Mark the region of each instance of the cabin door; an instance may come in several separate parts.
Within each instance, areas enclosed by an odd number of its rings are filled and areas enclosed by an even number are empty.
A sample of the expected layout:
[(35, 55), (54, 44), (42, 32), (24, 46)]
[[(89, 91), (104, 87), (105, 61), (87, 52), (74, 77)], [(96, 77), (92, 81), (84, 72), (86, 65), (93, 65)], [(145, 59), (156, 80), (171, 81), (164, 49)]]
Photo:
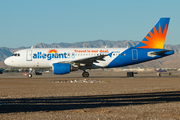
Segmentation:
[(132, 49), (132, 60), (138, 60), (138, 53), (137, 49)]
[(26, 55), (26, 60), (28, 61), (32, 61), (32, 50), (27, 50)]

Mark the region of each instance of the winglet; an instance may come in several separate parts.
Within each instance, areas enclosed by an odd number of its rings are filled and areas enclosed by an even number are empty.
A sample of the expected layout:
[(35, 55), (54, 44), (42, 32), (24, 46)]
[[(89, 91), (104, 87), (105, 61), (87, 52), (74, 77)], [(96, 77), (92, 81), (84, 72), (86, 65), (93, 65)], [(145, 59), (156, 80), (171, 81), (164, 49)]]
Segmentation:
[(157, 23), (149, 32), (141, 42), (137, 45), (135, 47), (139, 48), (143, 48), (158, 49), (163, 49), (166, 36), (167, 31), (170, 18), (160, 18), (160, 19)]
[(108, 56), (112, 57), (112, 53), (114, 53), (112, 52), (106, 55), (108, 55)]

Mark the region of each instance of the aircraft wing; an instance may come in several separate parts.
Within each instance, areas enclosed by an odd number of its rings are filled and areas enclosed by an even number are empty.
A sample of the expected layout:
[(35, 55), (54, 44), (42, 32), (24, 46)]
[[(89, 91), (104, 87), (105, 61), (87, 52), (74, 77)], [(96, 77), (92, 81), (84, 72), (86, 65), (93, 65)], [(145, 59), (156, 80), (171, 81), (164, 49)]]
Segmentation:
[[(83, 58), (76, 60), (70, 61), (66, 61), (65, 63), (72, 63), (79, 64), (92, 65), (94, 61), (95, 62), (98, 63), (97, 59), (98, 60), (101, 61), (105, 61), (104, 58), (104, 57), (109, 56), (111, 57), (112, 55), (112, 53), (107, 54), (101, 55), (91, 57)], [(64, 63), (64, 62), (60, 62), (60, 63)]]
[(97, 56), (86, 58), (81, 59), (73, 61), (75, 63), (80, 63), (87, 64), (95, 62), (99, 62), (96, 60), (106, 61), (103, 59), (105, 56), (109, 56), (107, 55), (99, 55), (101, 56)]

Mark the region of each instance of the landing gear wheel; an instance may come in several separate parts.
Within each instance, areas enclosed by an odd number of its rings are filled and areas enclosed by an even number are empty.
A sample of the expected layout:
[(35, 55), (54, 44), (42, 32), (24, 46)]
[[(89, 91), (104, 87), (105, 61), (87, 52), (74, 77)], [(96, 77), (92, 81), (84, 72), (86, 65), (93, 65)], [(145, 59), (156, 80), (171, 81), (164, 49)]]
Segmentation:
[(170, 71), (169, 74), (170, 78), (172, 75)]
[(159, 77), (161, 77), (161, 73), (159, 73)]
[(84, 77), (89, 77), (89, 73), (87, 72), (83, 72), (82, 75)]
[(27, 76), (29, 77), (27, 78), (31, 78), (32, 76), (32, 74), (30, 72)]

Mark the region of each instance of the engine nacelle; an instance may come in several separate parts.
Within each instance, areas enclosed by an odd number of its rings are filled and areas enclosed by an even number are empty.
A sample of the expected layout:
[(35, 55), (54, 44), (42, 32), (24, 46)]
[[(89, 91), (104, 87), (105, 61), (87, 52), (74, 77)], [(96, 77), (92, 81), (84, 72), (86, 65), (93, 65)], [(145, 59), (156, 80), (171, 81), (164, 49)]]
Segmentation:
[(0, 69), (0, 74), (3, 74), (4, 69)]
[(54, 74), (60, 75), (65, 74), (71, 73), (69, 72), (74, 71), (78, 70), (78, 68), (73, 67), (71, 64), (67, 63), (55, 63), (53, 64), (53, 68)]

